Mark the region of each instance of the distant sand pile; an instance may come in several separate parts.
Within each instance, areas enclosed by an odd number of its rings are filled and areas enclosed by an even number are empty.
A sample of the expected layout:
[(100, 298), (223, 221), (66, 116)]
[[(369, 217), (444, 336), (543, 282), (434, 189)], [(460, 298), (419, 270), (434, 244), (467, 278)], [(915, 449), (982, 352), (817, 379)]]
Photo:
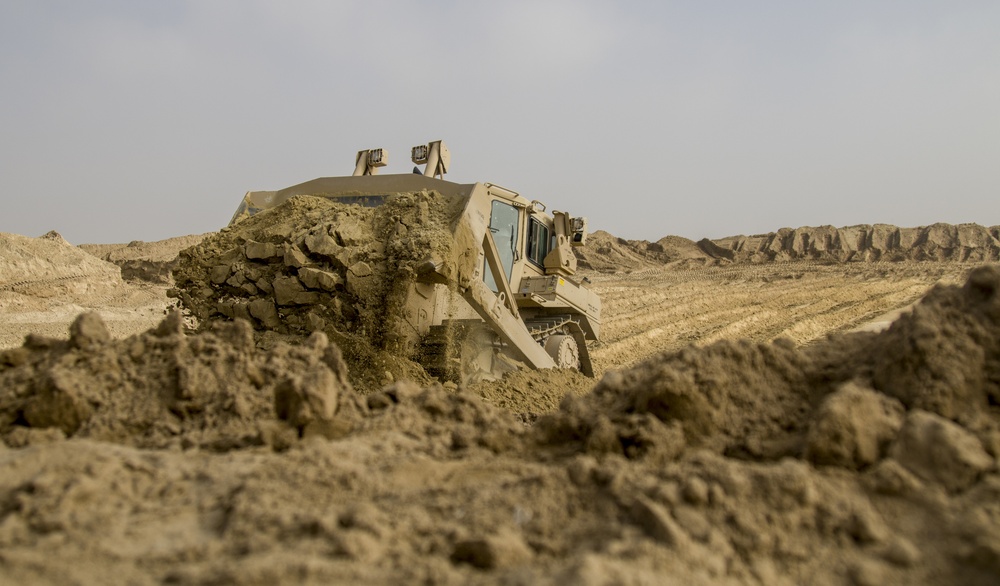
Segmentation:
[(622, 239), (603, 231), (598, 231), (588, 235), (587, 246), (574, 249), (578, 258), (580, 267), (606, 273), (633, 271), (648, 268), (690, 263), (700, 266), (715, 263), (715, 259), (700, 249), (697, 243), (682, 237), (668, 236), (656, 242)]
[(86, 299), (114, 294), (124, 284), (118, 266), (100, 260), (70, 244), (54, 231), (40, 238), (32, 238), (14, 234), (0, 233), (0, 307), (9, 310), (35, 310), (59, 301)]
[(209, 235), (201, 234), (173, 238), (153, 242), (133, 241), (126, 244), (81, 244), (79, 248), (101, 259), (118, 265), (125, 280), (141, 280), (153, 283), (168, 284), (172, 283), (172, 270), (178, 265), (178, 255), (181, 250), (196, 245)]

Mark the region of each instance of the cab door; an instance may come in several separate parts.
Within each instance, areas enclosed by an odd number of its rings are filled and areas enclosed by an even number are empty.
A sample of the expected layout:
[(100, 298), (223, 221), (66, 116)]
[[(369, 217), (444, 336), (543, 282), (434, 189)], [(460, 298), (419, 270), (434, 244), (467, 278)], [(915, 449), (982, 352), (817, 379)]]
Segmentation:
[[(509, 285), (513, 276), (515, 262), (520, 260), (522, 256), (519, 252), (519, 246), (521, 234), (521, 211), (517, 206), (495, 198), (491, 203), (491, 211), (489, 227), (500, 258), (503, 272)], [(483, 273), (485, 282), (493, 292), (498, 292), (499, 290), (490, 270), (484, 267)]]

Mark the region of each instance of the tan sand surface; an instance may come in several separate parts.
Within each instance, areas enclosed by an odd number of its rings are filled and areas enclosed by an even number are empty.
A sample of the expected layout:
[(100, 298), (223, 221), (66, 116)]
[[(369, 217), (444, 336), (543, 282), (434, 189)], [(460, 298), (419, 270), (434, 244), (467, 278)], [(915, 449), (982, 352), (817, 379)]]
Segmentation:
[[(599, 380), (559, 371), (521, 372), (466, 388), (400, 380), (369, 389), (355, 362), (326, 335), (264, 340), (244, 322), (212, 322), (190, 332), (151, 264), (167, 262), (203, 237), (186, 237), (112, 258), (125, 244), (76, 248), (57, 237), (0, 236), (0, 583), (261, 584), (400, 583), (465, 584), (996, 584), (1000, 576), (1000, 268), (963, 258), (852, 262), (810, 259), (757, 262), (701, 257), (687, 240), (670, 238), (640, 246), (601, 234), (584, 252), (593, 286), (603, 299), (603, 340), (592, 348)], [(122, 278), (127, 266), (146, 268)]]

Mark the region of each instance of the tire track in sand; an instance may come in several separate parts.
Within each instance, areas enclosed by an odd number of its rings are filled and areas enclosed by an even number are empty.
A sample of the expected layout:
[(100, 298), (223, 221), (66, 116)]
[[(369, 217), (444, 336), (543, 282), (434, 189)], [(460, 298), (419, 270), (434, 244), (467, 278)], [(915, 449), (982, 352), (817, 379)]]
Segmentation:
[(776, 263), (749, 267), (710, 267), (699, 269), (644, 271), (640, 274), (591, 276), (603, 301), (602, 341), (591, 349), (597, 372), (627, 366), (659, 352), (677, 350), (689, 344), (706, 345), (722, 339), (745, 338), (762, 342), (785, 336), (802, 345), (833, 332), (848, 330), (876, 317), (916, 301), (937, 281), (958, 282), (972, 265), (957, 263), (920, 263), (833, 265), (814, 263)]

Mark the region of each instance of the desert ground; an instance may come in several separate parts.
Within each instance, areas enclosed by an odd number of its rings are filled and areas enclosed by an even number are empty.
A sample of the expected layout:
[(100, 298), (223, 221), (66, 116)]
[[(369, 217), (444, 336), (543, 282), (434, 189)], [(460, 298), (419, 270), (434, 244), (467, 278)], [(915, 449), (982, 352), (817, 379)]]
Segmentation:
[(1000, 573), (1000, 230), (972, 225), (903, 229), (878, 225), (835, 229), (830, 227), (697, 242), (670, 236), (654, 243), (596, 233), (579, 255), (581, 271), (602, 299), (602, 339), (591, 347), (597, 377), (562, 371), (524, 371), (468, 386), (445, 385), (375, 352), (362, 361), (333, 325), (302, 336), (266, 337), (246, 320), (193, 316), (182, 295), (191, 263), (212, 253), (213, 234), (157, 242), (72, 246), (54, 232), (38, 238), (0, 233), (0, 582), (30, 584), (399, 584), (997, 584)]

